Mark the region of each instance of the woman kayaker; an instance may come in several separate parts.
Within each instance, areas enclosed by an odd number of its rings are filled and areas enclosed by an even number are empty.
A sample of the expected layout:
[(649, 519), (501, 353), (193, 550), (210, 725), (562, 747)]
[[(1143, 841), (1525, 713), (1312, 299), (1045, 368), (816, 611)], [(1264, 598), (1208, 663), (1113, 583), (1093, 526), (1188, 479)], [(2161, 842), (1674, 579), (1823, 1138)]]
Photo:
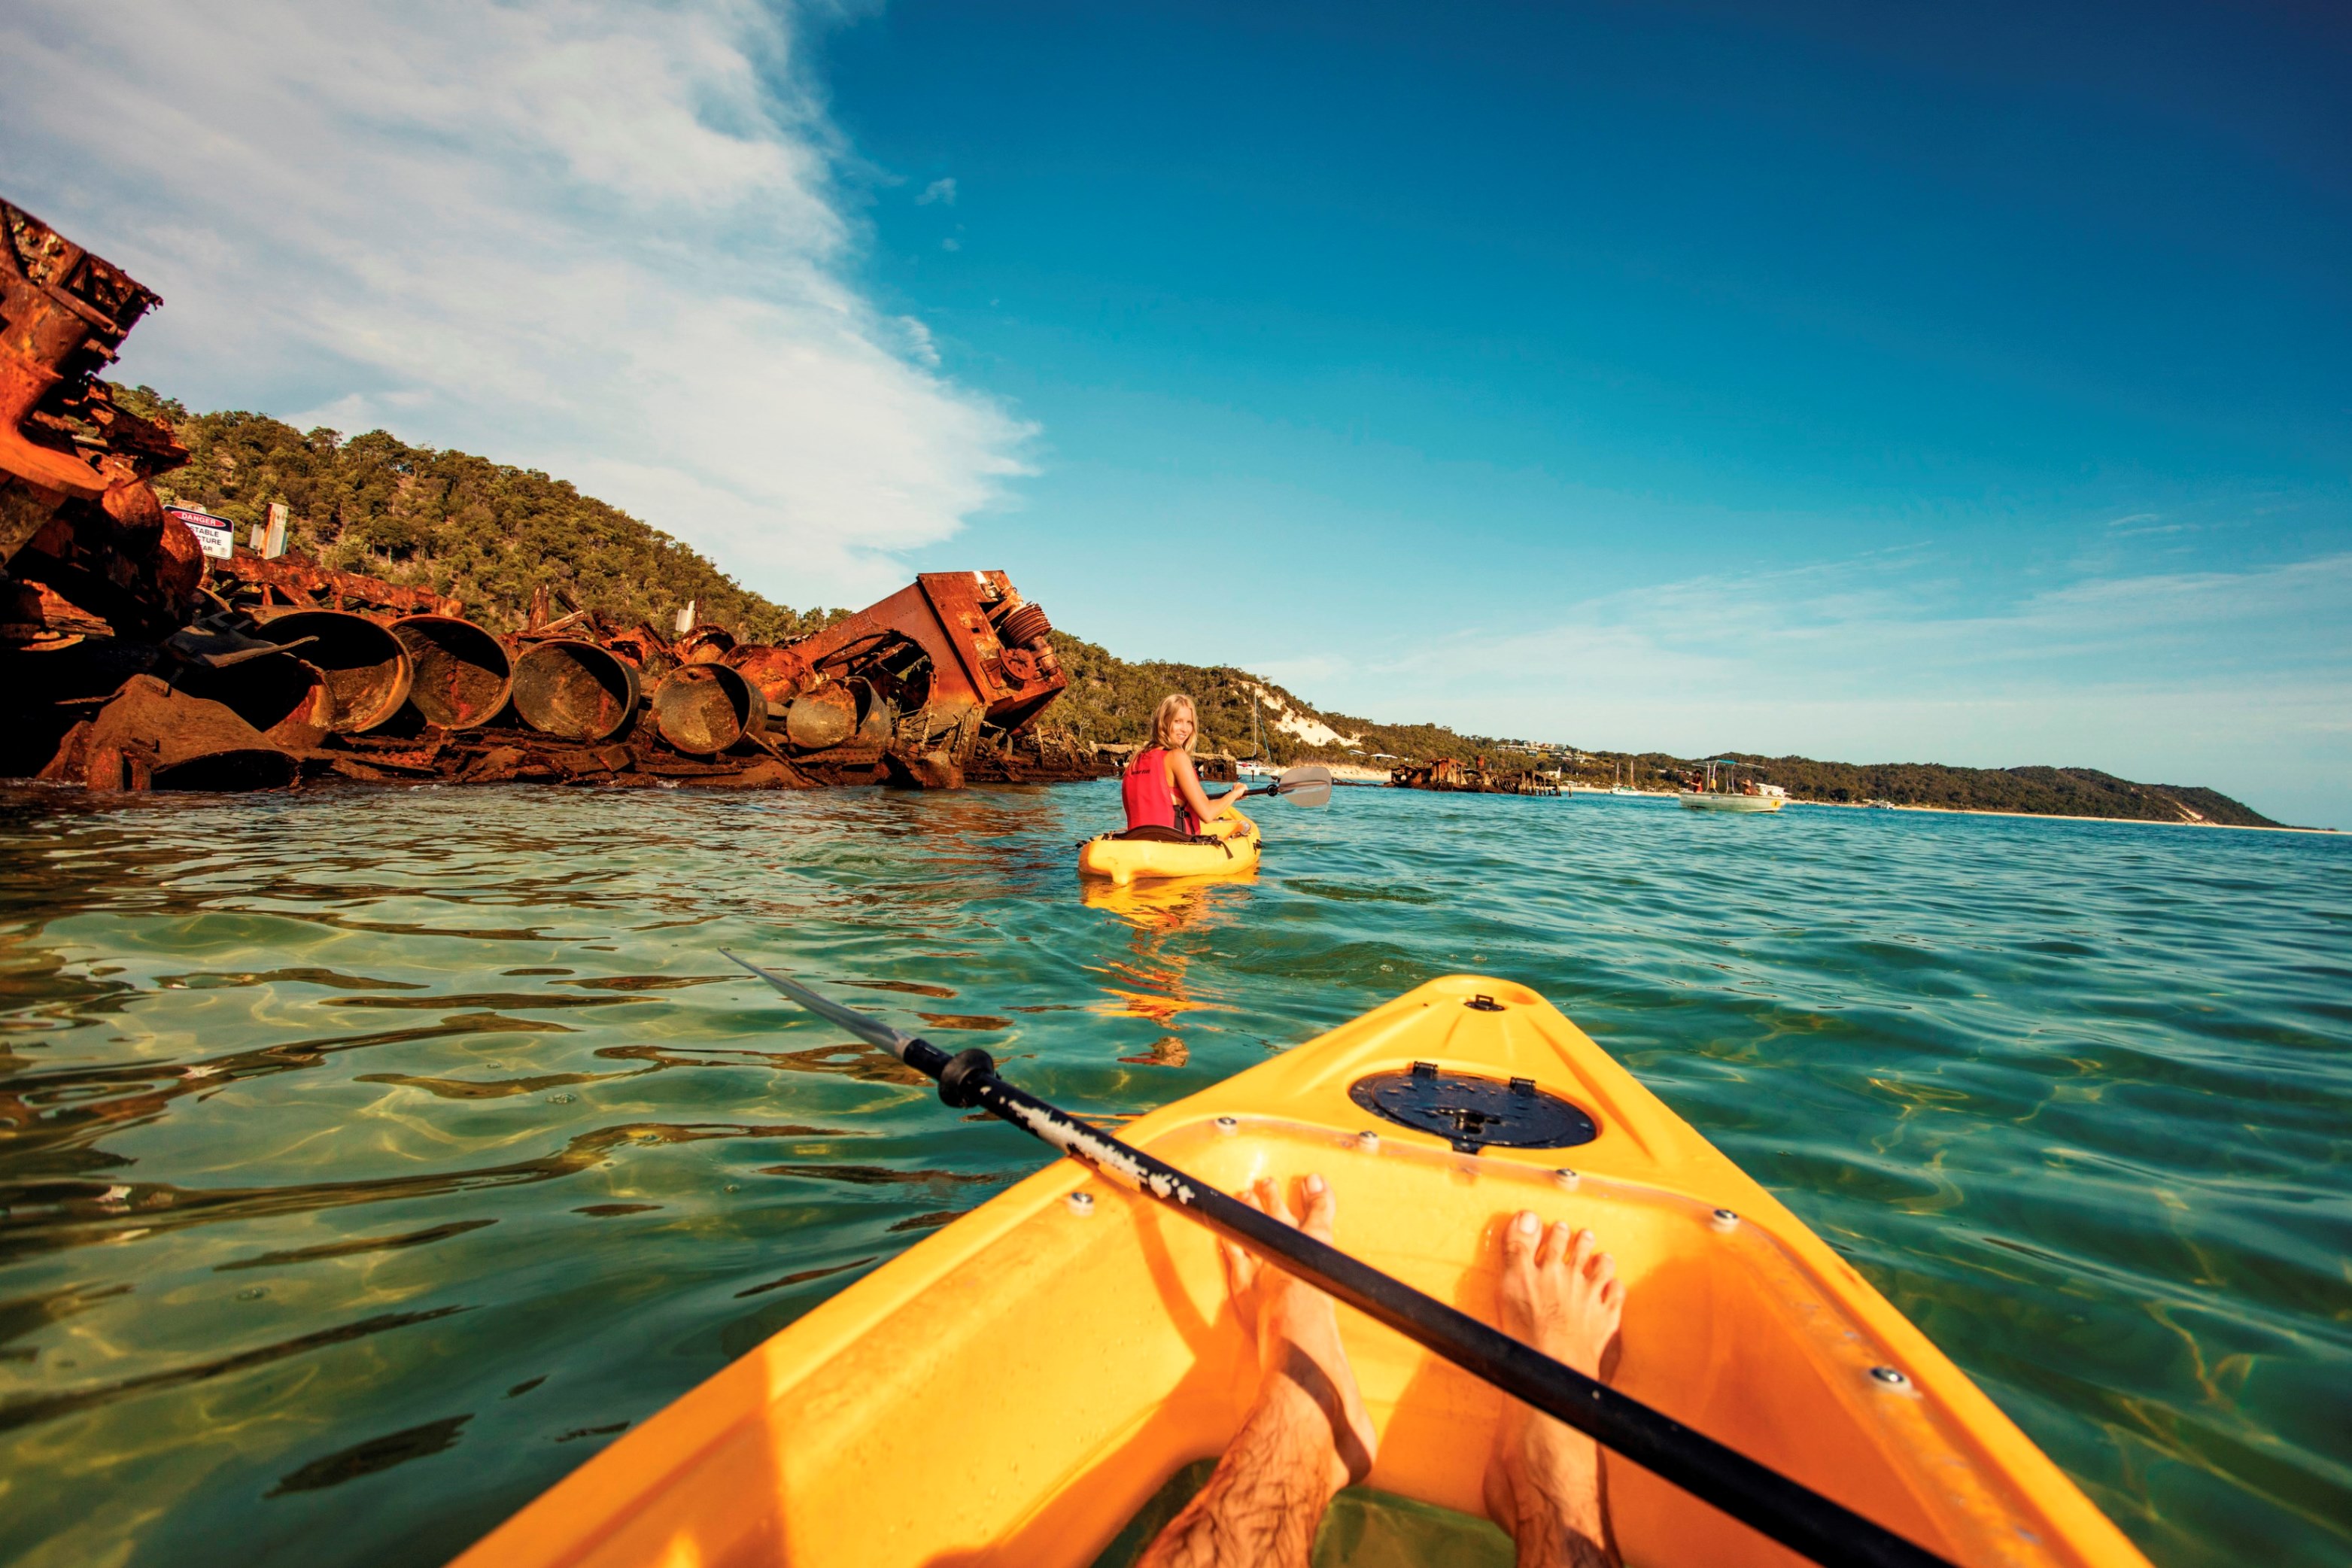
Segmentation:
[(1160, 702), (1152, 720), (1150, 744), (1134, 756), (1124, 773), (1122, 790), (1129, 834), (1143, 828), (1159, 828), (1184, 836), (1198, 835), (1204, 825), (1237, 808), (1244, 792), (1239, 784), (1213, 802), (1202, 790), (1190, 749), (1199, 727), (1192, 698), (1173, 693)]
[[(1138, 1568), (1305, 1568), (1327, 1504), (1340, 1489), (1364, 1480), (1379, 1441), (1342, 1347), (1331, 1299), (1243, 1247), (1221, 1243), (1234, 1305), (1259, 1352), (1260, 1390), (1239, 1433), (1201, 1492), (1159, 1533)], [(1514, 1538), (1518, 1568), (1620, 1568), (1595, 1440), (1507, 1396), (1484, 1477), (1486, 1511)], [(1498, 1306), (1504, 1331), (1592, 1378), (1610, 1381), (1625, 1293), (1609, 1254), (1600, 1251), (1593, 1235), (1521, 1211), (1504, 1227)], [(1237, 1196), (1251, 1206), (1327, 1243), (1333, 1239), (1335, 1196), (1320, 1174), (1305, 1177), (1295, 1212), (1279, 1182), (1263, 1177)]]

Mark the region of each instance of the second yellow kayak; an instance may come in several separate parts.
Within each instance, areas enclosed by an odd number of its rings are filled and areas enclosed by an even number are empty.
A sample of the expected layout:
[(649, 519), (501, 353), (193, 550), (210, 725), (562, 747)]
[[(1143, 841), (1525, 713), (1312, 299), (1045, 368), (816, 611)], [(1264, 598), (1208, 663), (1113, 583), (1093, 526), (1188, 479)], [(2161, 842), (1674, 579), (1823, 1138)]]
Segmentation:
[(1107, 879), (1121, 887), (1139, 879), (1219, 877), (1246, 872), (1257, 866), (1261, 838), (1255, 823), (1236, 811), (1208, 824), (1200, 837), (1210, 842), (1178, 842), (1131, 839), (1111, 833), (1088, 840), (1079, 847), (1079, 871), (1084, 876)]

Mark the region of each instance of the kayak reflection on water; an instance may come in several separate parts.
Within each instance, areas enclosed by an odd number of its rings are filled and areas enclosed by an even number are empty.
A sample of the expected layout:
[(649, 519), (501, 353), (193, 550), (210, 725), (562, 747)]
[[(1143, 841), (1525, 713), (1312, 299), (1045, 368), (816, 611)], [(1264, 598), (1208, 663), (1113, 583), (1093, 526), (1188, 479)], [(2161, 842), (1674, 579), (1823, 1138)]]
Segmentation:
[(1236, 917), (1258, 875), (1255, 866), (1220, 879), (1191, 879), (1133, 882), (1124, 885), (1092, 879), (1079, 883), (1083, 907), (1106, 910), (1135, 928), (1140, 936), (1166, 936), (1187, 929), (1209, 926), (1216, 916)]
[(1238, 920), (1256, 875), (1254, 869), (1223, 881), (1136, 882), (1123, 886), (1101, 881), (1082, 881), (1081, 897), (1086, 907), (1107, 910), (1132, 928), (1129, 960), (1087, 966), (1104, 977), (1104, 996), (1089, 1009), (1105, 1017), (1145, 1019), (1168, 1031), (1143, 1054), (1119, 1057), (1124, 1064), (1181, 1068), (1189, 1062), (1191, 1053), (1181, 1035), (1182, 1015), (1223, 1005), (1194, 998), (1186, 980), (1195, 955), (1187, 943), (1171, 941), (1182, 933), (1211, 931)]
[[(1331, 1299), (1241, 1247), (1220, 1242), (1232, 1298), (1258, 1352), (1261, 1384), (1247, 1417), (1201, 1492), (1152, 1542), (1139, 1568), (1230, 1568), (1264, 1563), (1306, 1567), (1325, 1510), (1339, 1489), (1361, 1480), (1370, 1470), (1378, 1440), (1342, 1346)], [(1596, 1443), (1561, 1423), (1507, 1398), (1484, 1480), (1486, 1509), (1514, 1538), (1521, 1568), (1613, 1568), (1618, 1563)], [(1521, 1211), (1503, 1231), (1499, 1325), (1507, 1332), (1591, 1378), (1612, 1373), (1624, 1292), (1610, 1254), (1598, 1251), (1594, 1235)], [(1334, 1239), (1335, 1194), (1318, 1173), (1300, 1181), (1296, 1213), (1276, 1180), (1263, 1178), (1238, 1194), (1241, 1201), (1328, 1244)]]

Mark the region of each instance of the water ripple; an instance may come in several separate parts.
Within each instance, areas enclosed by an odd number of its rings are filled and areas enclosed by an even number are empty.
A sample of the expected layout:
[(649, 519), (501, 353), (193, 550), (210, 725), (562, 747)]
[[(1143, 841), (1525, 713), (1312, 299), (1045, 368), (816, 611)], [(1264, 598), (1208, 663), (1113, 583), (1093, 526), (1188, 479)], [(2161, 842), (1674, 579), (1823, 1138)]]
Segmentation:
[(1437, 973), (1477, 969), (1539, 988), (1811, 1224), (1959, 1361), (2166, 1567), (2352, 1555), (2352, 1476), (2339, 1414), (2351, 1406), (2352, 850), (2327, 839), (1808, 808), (1736, 821), (1640, 801), (1469, 799), (1351, 790), (1322, 814), (1270, 809), (1267, 862), (1253, 879), (1146, 895), (1078, 889), (1068, 846), (1115, 812), (1115, 791), (1097, 786), (929, 796), (856, 790), (757, 800), (530, 790), (386, 789), (258, 802), (0, 795), (0, 1535), (19, 1564), (203, 1558), (219, 1542), (316, 1563), (436, 1563), (698, 1378), (1039, 1163), (1027, 1140), (950, 1110), (889, 1057), (785, 1007), (716, 959), (725, 944), (848, 986), (906, 1028), (972, 1033), (1025, 1083), (1114, 1122), (1208, 1084)]

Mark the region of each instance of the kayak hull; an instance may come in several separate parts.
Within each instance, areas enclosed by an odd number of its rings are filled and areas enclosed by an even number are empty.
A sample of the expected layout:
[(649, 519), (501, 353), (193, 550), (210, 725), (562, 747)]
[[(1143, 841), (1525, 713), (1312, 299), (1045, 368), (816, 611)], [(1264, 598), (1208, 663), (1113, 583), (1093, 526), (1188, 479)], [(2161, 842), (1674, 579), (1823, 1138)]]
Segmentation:
[[(1337, 1245), (1435, 1297), (1492, 1319), (1500, 1226), (1523, 1207), (1595, 1230), (1628, 1285), (1618, 1387), (1964, 1564), (2146, 1564), (2143, 1557), (1970, 1382), (1828, 1247), (1532, 992), (1495, 979), (1437, 980), (1315, 1041), (1134, 1122), (1125, 1136), (1201, 1179), (1231, 1189), (1260, 1175), (1325, 1174), (1338, 1195)], [(1178, 1468), (1223, 1451), (1249, 1405), (1255, 1366), (1206, 1231), (1066, 1160), (1042, 1170), (856, 1282), (630, 1433), (460, 1558), (462, 1568), (515, 1564), (1086, 1564)], [(1500, 1400), (1492, 1389), (1344, 1307), (1340, 1330), (1381, 1439), (1370, 1486), (1474, 1514)], [(1528, 1077), (1588, 1111), (1599, 1133), (1578, 1148), (1455, 1152), (1439, 1138), (1383, 1121), (1349, 1098), (1356, 1079), (1419, 1061), (1498, 1077)], [(1612, 1519), (1629, 1563), (1785, 1564), (1799, 1559), (1612, 1455), (1605, 1460)]]
[(1123, 887), (1138, 881), (1236, 876), (1250, 872), (1258, 865), (1261, 837), (1254, 821), (1235, 811), (1207, 825), (1202, 837), (1214, 838), (1215, 844), (1190, 844), (1127, 840), (1108, 835), (1090, 839), (1080, 847), (1078, 864), (1081, 875)]

